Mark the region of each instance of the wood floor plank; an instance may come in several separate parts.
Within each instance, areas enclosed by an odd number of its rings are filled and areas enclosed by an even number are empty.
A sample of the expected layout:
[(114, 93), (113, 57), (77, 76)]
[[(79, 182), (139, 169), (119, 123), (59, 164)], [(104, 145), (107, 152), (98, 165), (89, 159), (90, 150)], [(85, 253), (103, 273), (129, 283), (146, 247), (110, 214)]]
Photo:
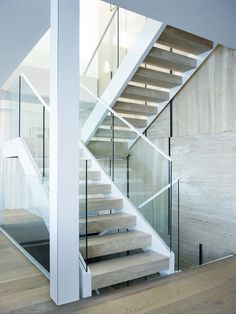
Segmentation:
[(169, 276), (163, 277), (159, 279), (145, 282), (99, 295), (66, 305), (58, 307), (49, 299), (49, 282), (42, 273), (23, 256), (4, 235), (0, 234), (0, 313), (10, 314), (47, 313), (59, 313), (68, 314), (72, 313), (87, 314), (100, 314), (147, 313), (152, 314), (156, 313), (161, 314), (231, 314), (236, 313), (236, 275), (235, 271), (236, 263), (236, 257), (231, 257), (193, 269)]

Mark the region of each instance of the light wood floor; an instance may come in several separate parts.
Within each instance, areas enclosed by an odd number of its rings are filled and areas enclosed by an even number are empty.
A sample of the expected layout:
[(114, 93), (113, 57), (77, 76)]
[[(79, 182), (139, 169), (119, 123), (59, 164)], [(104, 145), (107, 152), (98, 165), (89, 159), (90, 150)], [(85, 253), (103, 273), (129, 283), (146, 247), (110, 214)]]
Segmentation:
[(87, 313), (115, 314), (130, 313), (187, 314), (236, 314), (236, 257), (229, 258), (188, 271), (153, 281), (146, 282), (80, 301), (66, 306), (56, 307), (53, 302), (49, 299), (49, 282), (6, 238), (4, 235), (0, 234), (0, 313), (15, 313), (20, 314), (35, 313), (78, 313), (82, 314)]

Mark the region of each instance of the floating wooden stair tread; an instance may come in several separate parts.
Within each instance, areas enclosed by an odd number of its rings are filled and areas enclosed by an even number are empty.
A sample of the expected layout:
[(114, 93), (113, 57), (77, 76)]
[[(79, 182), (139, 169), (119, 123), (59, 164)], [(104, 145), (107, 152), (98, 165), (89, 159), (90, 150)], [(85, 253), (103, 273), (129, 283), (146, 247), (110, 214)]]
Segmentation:
[(168, 25), (158, 40), (158, 43), (186, 52), (193, 54), (198, 55), (209, 50), (213, 48), (213, 42), (204, 38), (198, 36), (176, 28), (169, 26)]
[[(107, 230), (115, 228), (130, 228), (135, 226), (136, 224), (136, 216), (125, 213), (116, 213), (112, 214), (102, 215), (92, 216), (88, 217), (88, 232), (91, 233), (101, 232)], [(85, 233), (85, 218), (81, 217), (83, 218), (80, 218), (80, 233)]]
[(140, 83), (144, 83), (144, 84), (156, 86), (164, 88), (172, 88), (178, 86), (182, 84), (182, 77), (168, 73), (163, 72), (142, 67), (140, 67), (132, 79), (132, 81)]
[(169, 93), (167, 92), (157, 90), (149, 88), (140, 87), (138, 86), (128, 85), (124, 91), (121, 96), (123, 98), (133, 99), (136, 100), (154, 102), (160, 102), (165, 101), (169, 99)]
[[(87, 176), (88, 180), (100, 180), (101, 178), (101, 173), (100, 171), (88, 170), (87, 172)], [(85, 178), (85, 169), (82, 171), (80, 171), (80, 180), (84, 180)]]
[(185, 72), (190, 70), (196, 68), (197, 64), (197, 60), (196, 59), (185, 56), (159, 48), (153, 47), (150, 52), (146, 58), (144, 62), (150, 65), (159, 67), (179, 72)]
[[(111, 186), (110, 184), (98, 183), (89, 183), (88, 186), (88, 194), (107, 194), (111, 193)], [(85, 193), (85, 182), (80, 184), (80, 195), (84, 195)]]
[[(125, 118), (125, 120), (126, 120), (135, 127), (138, 128), (145, 128), (147, 125), (147, 120), (143, 119), (129, 118)], [(107, 116), (104, 120), (101, 125), (104, 126), (111, 126), (112, 122), (111, 121), (111, 116)], [(116, 126), (124, 126), (124, 123), (122, 121), (115, 117), (115, 121), (114, 122)]]
[[(122, 209), (123, 205), (123, 199), (111, 197), (107, 197), (103, 196), (105, 197), (92, 197), (88, 199), (88, 210), (91, 211), (107, 210), (112, 209)], [(80, 197), (80, 210), (83, 211), (85, 210), (85, 199), (82, 197)]]
[[(113, 145), (111, 141), (100, 141), (96, 140), (96, 141), (93, 140), (89, 142), (88, 147), (95, 157), (100, 158), (108, 158), (112, 157), (112, 145)], [(126, 142), (115, 142), (115, 158), (123, 158), (127, 157), (128, 153), (128, 143)]]
[[(131, 139), (135, 139), (137, 137), (136, 133), (128, 130), (114, 130), (114, 138)], [(113, 135), (113, 131), (110, 129), (105, 129), (99, 128), (95, 134), (94, 137), (108, 138), (111, 139)]]
[(119, 101), (115, 104), (114, 109), (114, 110), (118, 112), (118, 113), (129, 114), (145, 116), (157, 115), (158, 111), (157, 107), (148, 105), (144, 105), (140, 104), (131, 103)]
[[(86, 159), (87, 158), (81, 158), (80, 161), (80, 168), (85, 169)], [(91, 168), (92, 164), (92, 160), (88, 159), (87, 160), (87, 167), (90, 168)]]
[(165, 256), (153, 251), (145, 251), (147, 252), (125, 256), (103, 261), (89, 264), (92, 276), (92, 288), (93, 290), (116, 284), (148, 275), (166, 270), (169, 268), (169, 259)]
[[(132, 231), (128, 232), (117, 233), (100, 236), (88, 237), (88, 258), (98, 257), (132, 250), (136, 249), (143, 248), (150, 246), (152, 238), (151, 235), (140, 231)], [(84, 256), (85, 250), (85, 241), (82, 240), (80, 246), (81, 251)]]

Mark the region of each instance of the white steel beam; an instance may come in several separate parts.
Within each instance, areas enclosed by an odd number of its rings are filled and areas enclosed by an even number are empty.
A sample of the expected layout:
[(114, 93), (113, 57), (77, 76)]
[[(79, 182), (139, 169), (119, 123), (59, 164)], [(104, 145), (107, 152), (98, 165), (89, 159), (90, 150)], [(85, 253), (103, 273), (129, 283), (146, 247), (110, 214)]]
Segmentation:
[(79, 202), (78, 198), (79, 190), (79, 100), (79, 0), (51, 0), (51, 50), (50, 105), (50, 295), (54, 302), (59, 305), (75, 301), (79, 299)]

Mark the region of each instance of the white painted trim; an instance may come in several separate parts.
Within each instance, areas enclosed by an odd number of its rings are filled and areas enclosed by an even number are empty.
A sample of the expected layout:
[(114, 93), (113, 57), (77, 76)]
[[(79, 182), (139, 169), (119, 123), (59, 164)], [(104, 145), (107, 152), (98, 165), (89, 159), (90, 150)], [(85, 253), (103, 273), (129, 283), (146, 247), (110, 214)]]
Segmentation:
[(48, 105), (43, 99), (36, 89), (30, 81), (26, 76), (24, 73), (20, 73), (22, 74), (20, 75), (26, 82), (33, 92), (34, 94), (38, 99), (42, 105), (43, 106), (44, 106), (47, 111), (50, 112), (50, 107)]
[(156, 193), (154, 194), (149, 198), (138, 206), (137, 208), (140, 209), (146, 205), (161, 194), (167, 190), (172, 186), (178, 182), (180, 180), (178, 179), (174, 179), (176, 180), (172, 181), (172, 183), (167, 185), (160, 190)]
[[(120, 66), (115, 73), (113, 79), (109, 83), (105, 91), (101, 97), (101, 101), (108, 105), (108, 106), (112, 108), (118, 98), (126, 87), (129, 82), (153, 46), (166, 26), (162, 23), (148, 18), (142, 30), (139, 34), (133, 46), (129, 49)], [(90, 115), (84, 125), (81, 131), (81, 138), (84, 143), (88, 143), (88, 141), (92, 138), (100, 124), (107, 114), (107, 110), (98, 102)]]
[(92, 294), (92, 275), (90, 270), (88, 266), (87, 268), (87, 271), (85, 270), (86, 266), (86, 264), (81, 254), (82, 253), (79, 253), (80, 267), (80, 298), (86, 298), (91, 296)]
[(164, 273), (169, 273), (173, 272), (173, 259), (174, 253), (170, 251), (169, 247), (167, 245), (158, 234), (150, 225), (145, 218), (128, 198), (123, 195), (123, 194), (116, 185), (111, 179), (104, 171), (97, 160), (93, 155), (88, 149), (83, 142), (80, 142), (80, 146), (83, 151), (87, 157), (87, 158), (92, 160), (93, 168), (101, 172), (101, 181), (105, 183), (110, 183), (112, 190), (111, 192), (114, 197), (123, 198), (123, 208), (124, 208), (123, 212), (125, 212), (135, 216), (137, 221), (135, 229), (151, 234), (152, 238), (152, 245), (148, 249), (155, 251), (168, 257), (171, 257), (169, 267)]

